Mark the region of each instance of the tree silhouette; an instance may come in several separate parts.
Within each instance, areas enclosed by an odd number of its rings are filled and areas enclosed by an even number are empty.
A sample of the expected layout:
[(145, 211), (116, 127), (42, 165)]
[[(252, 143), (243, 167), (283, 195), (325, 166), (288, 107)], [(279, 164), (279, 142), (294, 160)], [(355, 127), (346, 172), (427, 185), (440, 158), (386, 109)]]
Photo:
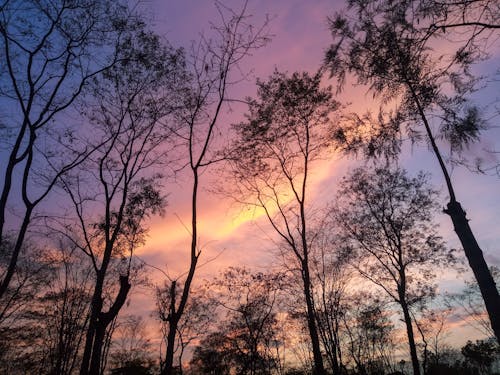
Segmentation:
[[(117, 63), (116, 46), (121, 43), (122, 34), (130, 27), (130, 12), (124, 2), (79, 0), (74, 2), (6, 1), (0, 7), (0, 107), (4, 116), (0, 127), (2, 143), (7, 151), (7, 157), (1, 164), (0, 172), (3, 176), (0, 195), (0, 247), (6, 239), (9, 231), (15, 237), (8, 264), (1, 269), (0, 298), (4, 295), (13, 276), (23, 243), (36, 210), (51, 192), (61, 176), (82, 163), (93, 149), (77, 143), (74, 136), (78, 129), (72, 127), (70, 118), (64, 118), (65, 114), (73, 113), (72, 106), (90, 80)], [(8, 215), (12, 207), (16, 207), (20, 219), (14, 219)]]
[(409, 178), (404, 171), (397, 169), (393, 170), (378, 168), (372, 171), (357, 169), (342, 181), (338, 194), (338, 206), (333, 213), (342, 229), (346, 250), (355, 253), (353, 260), (354, 266), (360, 274), (383, 290), (401, 308), (406, 328), (410, 354), (412, 361), (414, 374), (420, 374), (420, 368), (415, 341), (411, 310), (412, 306), (434, 294), (432, 280), (434, 276), (433, 266), (443, 266), (454, 259), (445, 248), (442, 240), (438, 235), (431, 216), (435, 205), (436, 192), (426, 186), (426, 178), (422, 174), (415, 178)]
[[(92, 156), (86, 159), (75, 172), (64, 177), (62, 186), (74, 207), (74, 220), (60, 223), (62, 233), (89, 258), (94, 272), (94, 279), (89, 318), (80, 374), (99, 374), (105, 362), (104, 347), (113, 322), (124, 304), (131, 287), (131, 276), (135, 269), (133, 259), (134, 252), (144, 241), (146, 230), (143, 222), (151, 215), (161, 213), (165, 205), (165, 198), (159, 190), (160, 176), (155, 169), (168, 155), (168, 141), (173, 131), (160, 124), (159, 120), (165, 118), (173, 109), (165, 104), (175, 97), (178, 81), (182, 81), (184, 73), (183, 58), (181, 52), (169, 46), (164, 46), (156, 35), (148, 31), (142, 23), (137, 23), (135, 30), (125, 35), (119, 49), (120, 62), (109, 69), (98, 79), (93, 79), (86, 93), (93, 101), (87, 100), (82, 111), (93, 126), (88, 142), (98, 145)], [(120, 282), (115, 296), (110, 295), (116, 288), (110, 280), (112, 274)]]
[(343, 322), (349, 308), (348, 303), (350, 297), (349, 286), (352, 281), (355, 270), (349, 265), (350, 254), (346, 254), (341, 251), (343, 244), (336, 223), (327, 210), (326, 217), (317, 224), (312, 226), (311, 230), (315, 232), (315, 238), (314, 245), (311, 249), (311, 268), (313, 277), (314, 293), (314, 299), (319, 335), (330, 366), (334, 374), (340, 374), (344, 366), (342, 342), (344, 331)]
[(325, 374), (314, 312), (309, 257), (310, 249), (312, 239), (308, 231), (308, 220), (306, 198), (309, 175), (313, 162), (323, 154), (328, 145), (327, 131), (330, 126), (330, 116), (339, 107), (329, 91), (320, 87), (320, 74), (312, 76), (307, 73), (293, 73), (290, 77), (283, 73), (275, 72), (267, 82), (258, 81), (258, 99), (249, 100), (248, 121), (235, 125), (238, 137), (233, 146), (231, 162), (234, 185), (234, 190), (227, 188), (231, 195), (243, 203), (262, 209), (272, 227), (288, 251), (293, 254), (301, 275), (304, 297), (307, 308), (307, 321), (314, 357), (314, 374)]
[(326, 63), (332, 73), (344, 83), (347, 73), (353, 73), (359, 83), (367, 85), (374, 96), (380, 98), (381, 108), (377, 116), (368, 115), (364, 116), (353, 115), (343, 129), (334, 135), (348, 145), (346, 149), (352, 151), (363, 149), (367, 156), (396, 156), (400, 151), (402, 139), (408, 138), (415, 142), (425, 140), (436, 158), (445, 181), (449, 199), (445, 211), (450, 217), (481, 291), (495, 335), (500, 339), (500, 296), (465, 213), (457, 199), (449, 170), (438, 143), (440, 137), (448, 141), (453, 152), (459, 152), (465, 147), (479, 138), (480, 132), (484, 126), (479, 110), (467, 101), (467, 95), (474, 90), (475, 79), (470, 75), (470, 67), (480, 56), (479, 52), (468, 45), (462, 46), (449, 56), (438, 54), (431, 49), (429, 24), (420, 25), (418, 16), (412, 11), (418, 8), (413, 1), (374, 1), (350, 1), (353, 17), (349, 18), (339, 15), (331, 19), (330, 23), (335, 42), (326, 54)]
[(277, 340), (276, 338), (278, 294), (282, 286), (283, 276), (279, 274), (267, 274), (260, 272), (250, 273), (248, 269), (232, 266), (210, 284), (209, 293), (215, 304), (221, 307), (225, 318), (219, 326), (219, 331), (223, 333), (229, 350), (228, 354), (231, 359), (232, 366), (236, 368), (237, 373), (254, 375), (271, 373), (276, 366), (276, 358), (273, 350)]
[(242, 79), (236, 75), (240, 68), (240, 64), (252, 51), (265, 45), (269, 39), (265, 32), (265, 24), (260, 28), (255, 28), (249, 21), (246, 2), (239, 11), (232, 10), (217, 0), (215, 4), (220, 16), (221, 25), (212, 25), (212, 31), (216, 34), (213, 40), (202, 35), (198, 44), (193, 45), (188, 61), (188, 70), (190, 74), (186, 79), (181, 105), (176, 112), (176, 118), (179, 128), (176, 134), (186, 162), (183, 167), (189, 171), (191, 180), (191, 217), (189, 231), (191, 237), (189, 267), (183, 280), (174, 279), (170, 280), (170, 286), (166, 288), (164, 298), (170, 302), (169, 311), (163, 315), (168, 326), (165, 358), (161, 373), (165, 375), (172, 374), (178, 327), (187, 305), (191, 288), (201, 252), (198, 228), (198, 205), (201, 174), (210, 166), (224, 159), (217, 150), (221, 134), (220, 125), (221, 115), (229, 99), (228, 89)]
[(347, 343), (346, 351), (357, 372), (362, 375), (385, 373), (386, 369), (393, 370), (393, 351), (395, 350), (394, 333), (394, 326), (389, 317), (388, 311), (385, 307), (385, 302), (365, 292), (361, 292), (353, 295), (347, 305), (345, 313), (342, 317)]
[(461, 352), (468, 361), (475, 366), (477, 366), (481, 374), (486, 374), (490, 373), (490, 368), (494, 361), (498, 358), (499, 354), (499, 347), (497, 342), (490, 340), (477, 340), (475, 344), (469, 340), (464, 347), (461, 348)]

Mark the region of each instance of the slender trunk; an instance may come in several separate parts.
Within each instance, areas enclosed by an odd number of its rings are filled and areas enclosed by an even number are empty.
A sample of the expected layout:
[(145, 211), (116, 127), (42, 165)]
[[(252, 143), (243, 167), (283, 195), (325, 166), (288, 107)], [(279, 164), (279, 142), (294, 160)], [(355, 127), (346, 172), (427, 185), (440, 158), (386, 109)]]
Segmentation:
[(459, 202), (454, 201), (450, 201), (445, 212), (451, 217), (455, 231), (460, 240), (469, 264), (473, 272), (479, 286), (483, 298), (493, 331), (496, 337), (498, 342), (500, 342), (500, 296), (495, 282), (490, 272), (487, 264), (484, 258), (483, 253), (478, 244), (471, 229), (465, 212), (462, 208)]
[(493, 331), (496, 337), (498, 342), (500, 342), (500, 298), (498, 290), (484, 258), (483, 253), (476, 240), (467, 220), (465, 212), (456, 198), (451, 179), (438, 147), (433, 136), (429, 122), (412, 85), (407, 83), (417, 106), (420, 116), (422, 120), (433, 151), (437, 159), (444, 177), (450, 197), (450, 201), (444, 211), (449, 215), (453, 223), (455, 231), (461, 243), (470, 266), (473, 272), (481, 292), (483, 298)]
[(333, 375), (337, 375), (340, 374), (340, 367), (337, 359), (336, 346), (335, 344), (331, 344), (333, 345), (332, 350), (332, 371)]
[(195, 273), (199, 254), (197, 248), (197, 241), (198, 237), (197, 226), (197, 200), (199, 183), (198, 166), (192, 166), (193, 179), (193, 183), (191, 209), (191, 237), (190, 260), (190, 267), (183, 288), (178, 308), (175, 305), (175, 280), (172, 284), (173, 289), (171, 289), (171, 302), (169, 328), (167, 336), (167, 347), (166, 352), (165, 365), (160, 375), (169, 375), (173, 374), (173, 360), (175, 340), (178, 324), (184, 312), (189, 297), (190, 289)]
[(91, 309), (89, 323), (87, 330), (85, 343), (80, 370), (80, 375), (88, 375), (89, 371), (90, 361), (91, 361), (94, 342), (94, 336), (95, 338), (98, 322), (98, 316), (101, 311), (102, 307), (102, 291), (103, 279), (99, 273), (98, 275), (91, 303)]
[(21, 227), (17, 236), (16, 242), (12, 251), (12, 252), (7, 270), (3, 279), (0, 283), (0, 300), (2, 297), (8, 289), (11, 280), (14, 275), (17, 265), (18, 258), (21, 251), (28, 228), (30, 221), (33, 207), (27, 207)]
[[(423, 359), (422, 363), (423, 375), (427, 375), (428, 371), (428, 343), (426, 339), (425, 335), (420, 324), (414, 318), (417, 329), (419, 332), (422, 340), (423, 346)], [(435, 354), (437, 355), (437, 351)]]
[(80, 375), (89, 375), (89, 366), (91, 358), (92, 350), (96, 328), (97, 322), (97, 315), (100, 310), (100, 296), (98, 296), (96, 292), (94, 294), (91, 305), (91, 310), (88, 328), (87, 329), (85, 344), (80, 369)]
[(311, 288), (310, 277), (308, 267), (308, 263), (303, 262), (302, 266), (303, 270), (302, 270), (304, 289), (304, 293), (306, 301), (308, 330), (310, 335), (313, 352), (314, 366), (313, 375), (325, 375), (326, 373), (324, 367), (322, 355), (320, 347), (320, 343), (317, 331), (314, 309), (313, 302), (311, 294)]
[(420, 366), (417, 353), (412, 323), (411, 317), (409, 311), (408, 306), (404, 297), (405, 296), (400, 296), (400, 304), (402, 308), (405, 322), (410, 352), (411, 362), (412, 360), (413, 374), (416, 375), (420, 375)]
[(326, 354), (332, 367), (333, 375), (338, 375), (340, 371), (339, 361), (337, 355), (338, 354), (337, 345), (336, 324), (335, 325), (335, 329), (332, 325), (332, 321), (328, 313), (328, 305), (326, 301), (325, 288), (326, 290), (326, 283), (323, 279), (322, 294), (322, 303), (324, 311), (324, 322), (322, 323), (318, 322), (318, 330), (326, 352)]
[(174, 375), (174, 357), (176, 336), (178, 325), (180, 319), (179, 315), (175, 314), (175, 317), (171, 318), (169, 325), (169, 328), (167, 338), (167, 345), (164, 366), (162, 372), (161, 370), (161, 375)]

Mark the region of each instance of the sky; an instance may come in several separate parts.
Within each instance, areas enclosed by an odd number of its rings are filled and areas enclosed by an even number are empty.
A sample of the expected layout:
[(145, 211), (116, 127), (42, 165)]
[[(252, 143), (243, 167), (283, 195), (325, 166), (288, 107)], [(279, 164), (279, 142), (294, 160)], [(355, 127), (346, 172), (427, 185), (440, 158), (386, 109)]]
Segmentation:
[[(319, 66), (331, 39), (325, 18), (343, 5), (341, 1), (249, 0), (249, 14), (254, 16), (256, 25), (262, 24), (267, 15), (270, 19), (269, 30), (273, 37), (269, 45), (257, 51), (243, 64), (243, 68), (251, 72), (249, 80), (241, 84), (232, 94), (241, 98), (255, 94), (254, 80), (258, 77), (265, 78), (275, 69), (291, 72), (305, 70), (313, 73)], [(203, 175), (199, 212), (200, 241), (203, 251), (196, 279), (202, 280), (230, 266), (245, 266), (260, 270), (271, 269), (277, 263), (269, 240), (275, 238), (263, 217), (207, 190), (215, 177), (210, 170)], [(169, 203), (165, 216), (151, 220), (148, 242), (138, 253), (142, 259), (176, 278), (188, 269), (189, 234), (185, 226), (189, 221), (189, 191), (185, 188), (186, 180), (181, 180), (167, 186)], [(499, 176), (479, 175), (458, 167), (453, 169), (452, 176), (457, 192), (458, 199), (467, 212), (472, 227), (490, 265), (500, 266), (498, 215), (500, 211)], [(140, 3), (144, 10), (153, 20), (155, 30), (176, 46), (189, 46), (190, 41), (197, 39), (203, 30), (208, 30), (210, 21), (217, 22), (217, 14), (211, 1), (193, 0), (151, 0)], [(360, 162), (334, 154), (330, 160), (323, 161), (314, 168), (310, 189), (311, 203), (318, 207), (334, 198), (335, 185), (343, 175)], [(432, 181), (442, 192), (442, 205), (446, 202), (443, 179), (437, 169), (437, 163), (425, 146), (417, 146), (402, 154), (402, 165), (412, 171), (425, 170), (432, 174)], [(483, 141), (468, 152), (471, 157), (486, 155), (493, 163), (496, 159), (495, 154), (483, 154), (483, 148), (500, 149), (500, 133), (495, 127), (499, 118), (492, 118), (493, 129), (486, 134)], [(369, 109), (372, 105), (371, 95), (362, 87), (350, 87), (340, 99), (343, 103), (351, 102), (354, 109)], [(126, 312), (149, 314), (154, 308), (154, 303), (145, 291), (135, 291)], [(470, 277), (469, 271), (461, 274), (445, 270), (439, 277), (440, 290), (457, 291), (463, 286), (461, 279)], [(440, 225), (442, 234), (451, 247), (459, 247), (449, 217), (443, 214), (435, 219)], [(481, 73), (493, 73), (499, 66), (500, 47), (498, 42), (490, 47), (492, 58), (477, 69)], [(479, 103), (491, 102), (500, 95), (500, 81), (492, 82), (476, 96)], [(232, 112), (225, 112), (221, 119), (225, 126), (242, 118), (245, 107), (235, 105)], [(470, 328), (455, 328), (451, 335), (458, 341), (473, 337), (475, 333)], [(161, 280), (161, 274), (150, 268), (151, 279)], [(226, 3), (238, 10), (242, 1), (232, 0)]]

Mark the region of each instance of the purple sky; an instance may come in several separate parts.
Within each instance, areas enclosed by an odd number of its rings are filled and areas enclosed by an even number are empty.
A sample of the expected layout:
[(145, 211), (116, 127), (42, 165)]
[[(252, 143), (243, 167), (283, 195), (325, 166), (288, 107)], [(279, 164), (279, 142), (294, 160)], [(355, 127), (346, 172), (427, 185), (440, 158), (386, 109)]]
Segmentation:
[[(248, 59), (243, 68), (253, 71), (250, 81), (244, 83), (233, 94), (242, 97), (255, 94), (254, 81), (256, 77), (266, 78), (275, 68), (291, 72), (297, 70), (316, 71), (331, 40), (325, 19), (344, 3), (338, 1), (316, 0), (309, 1), (291, 0), (250, 0), (248, 13), (255, 16), (255, 25), (261, 24), (267, 15), (271, 18), (270, 33), (274, 35), (271, 43)], [(217, 259), (200, 268), (196, 278), (201, 279), (232, 265), (242, 265), (259, 268), (270, 268), (275, 262), (269, 251), (269, 239), (273, 234), (264, 221), (257, 218), (254, 223), (251, 213), (216, 196), (203, 192), (200, 208), (200, 237), (204, 250), (202, 264), (218, 255)], [(499, 177), (478, 175), (457, 167), (452, 174), (459, 200), (465, 209), (490, 265), (500, 266), (500, 254), (498, 250), (500, 239), (498, 220), (500, 210)], [(188, 246), (189, 236), (182, 223), (189, 223), (187, 192), (180, 180), (176, 185), (168, 186), (170, 203), (165, 217), (154, 219), (151, 226), (150, 238), (144, 249), (140, 253), (143, 258), (168, 272), (174, 277), (185, 271), (188, 258)], [(209, 28), (209, 21), (217, 22), (217, 14), (211, 1), (199, 0), (155, 0), (142, 2), (141, 6), (153, 17), (156, 30), (175, 45), (189, 46), (190, 41), (198, 38), (200, 32)], [(311, 188), (314, 206), (319, 207), (329, 200), (333, 199), (336, 182), (353, 164), (351, 160), (335, 158), (330, 161), (319, 164), (313, 172)], [(406, 152), (402, 159), (402, 165), (411, 171), (424, 170), (432, 173), (435, 185), (443, 191), (442, 202), (446, 202), (443, 179), (436, 169), (437, 163), (425, 146), (416, 146), (412, 153)], [(359, 109), (371, 107), (371, 96), (360, 87), (348, 89), (340, 100), (353, 103), (353, 107)], [(482, 153), (483, 147), (500, 149), (500, 132), (494, 129), (487, 133), (484, 141), (468, 153), (472, 156), (484, 155), (492, 161), (496, 160), (494, 155)], [(145, 294), (136, 293), (132, 298), (132, 302), (128, 312), (147, 312), (154, 308), (153, 302)], [(449, 219), (444, 213), (436, 219), (441, 225), (442, 235), (453, 246), (459, 246)], [(497, 99), (500, 93), (500, 81), (492, 83), (476, 97), (481, 104)], [(477, 69), (482, 72), (492, 73), (499, 67), (499, 42), (491, 46), (492, 59)], [(440, 276), (442, 289), (453, 290), (460, 289), (462, 285), (454, 272), (445, 272)], [(235, 106), (232, 113), (225, 113), (222, 120), (228, 123), (237, 121), (245, 110), (243, 106)], [(472, 335), (470, 329), (454, 333), (460, 343)], [(236, 10), (242, 5), (241, 1), (232, 0), (227, 3)], [(206, 188), (212, 176), (208, 173), (203, 176), (202, 183)], [(497, 117), (492, 119), (491, 124), (495, 126), (499, 122)]]

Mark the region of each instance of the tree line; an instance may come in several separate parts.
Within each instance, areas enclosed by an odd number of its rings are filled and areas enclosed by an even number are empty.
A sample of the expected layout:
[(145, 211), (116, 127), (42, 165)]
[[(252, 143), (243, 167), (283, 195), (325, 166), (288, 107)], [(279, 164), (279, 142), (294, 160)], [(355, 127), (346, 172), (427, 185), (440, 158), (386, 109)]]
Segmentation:
[[(333, 40), (316, 72), (275, 72), (265, 79), (257, 79), (255, 98), (235, 98), (235, 88), (248, 77), (242, 65), (254, 51), (271, 43), (267, 20), (255, 26), (245, 3), (236, 10), (217, 0), (218, 22), (188, 48), (177, 47), (155, 34), (139, 11), (126, 1), (64, 0), (52, 1), (6, 1), (0, 5), (0, 83), (2, 181), (0, 200), (0, 371), (4, 373), (91, 374), (192, 373), (287, 374), (490, 373), (497, 361), (500, 332), (500, 299), (494, 278), (498, 271), (488, 266), (458, 197), (450, 169), (458, 163), (485, 173), (498, 166), (470, 163), (464, 152), (489, 126), (483, 115), (488, 110), (473, 101), (483, 81), (473, 74), (475, 65), (488, 58), (488, 47), (496, 41), (500, 8), (488, 0), (442, 2), (433, 0), (395, 1), (377, 0), (349, 1), (344, 10), (327, 18)], [(195, 278), (203, 255), (199, 227), (199, 199), (205, 192), (203, 174), (208, 171), (222, 176), (211, 189), (263, 214), (274, 236), (270, 246), (281, 266), (273, 272), (255, 272), (237, 264), (206, 282)], [(167, 182), (183, 174), (183, 188), (190, 193), (188, 268), (176, 278), (166, 273), (160, 282), (147, 279), (149, 265), (135, 255), (146, 240), (149, 219), (168, 210)], [(435, 159), (445, 184), (448, 202), (443, 212), (450, 217), (463, 251), (448, 248), (434, 222), (443, 202), (424, 171), (412, 176), (398, 161), (409, 144), (425, 144)], [(340, 154), (355, 156), (363, 166), (352, 169), (314, 209), (310, 181), (318, 162)], [(132, 289), (145, 286), (156, 299), (155, 321), (161, 326), (160, 358), (153, 357), (153, 343), (147, 337), (144, 317), (120, 315)], [(445, 347), (443, 335), (451, 316), (459, 314), (484, 332), (486, 339), (468, 343), (458, 351)], [(474, 276), (461, 295), (438, 295), (439, 271), (459, 267), (463, 253)], [(361, 115), (341, 102), (342, 92), (355, 82), (373, 94), (374, 107)], [(243, 101), (247, 107), (243, 120), (228, 129), (224, 122), (229, 105)], [(440, 53), (443, 42), (451, 49)]]

